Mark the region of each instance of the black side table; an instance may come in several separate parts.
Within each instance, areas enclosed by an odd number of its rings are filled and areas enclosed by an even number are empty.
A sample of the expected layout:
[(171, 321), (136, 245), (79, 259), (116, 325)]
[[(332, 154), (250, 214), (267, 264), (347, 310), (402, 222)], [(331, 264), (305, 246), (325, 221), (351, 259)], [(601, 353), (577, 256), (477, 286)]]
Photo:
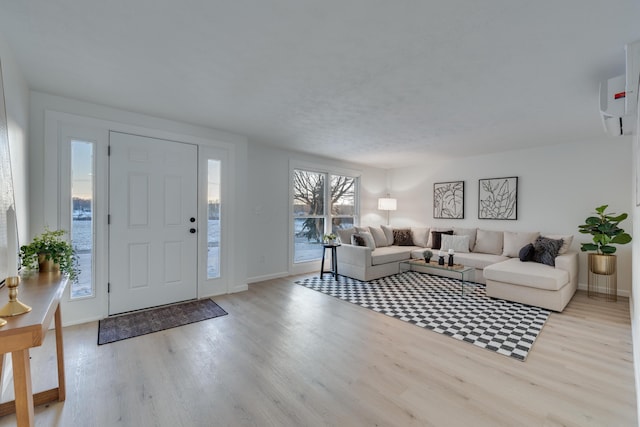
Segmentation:
[(337, 254), (337, 248), (341, 244), (323, 244), (324, 249), (323, 250), (323, 254), (321, 264), (321, 268), (320, 279), (322, 279), (325, 272), (324, 270), (325, 256), (327, 249), (331, 249), (331, 270), (327, 272), (333, 274), (335, 280), (338, 280)]

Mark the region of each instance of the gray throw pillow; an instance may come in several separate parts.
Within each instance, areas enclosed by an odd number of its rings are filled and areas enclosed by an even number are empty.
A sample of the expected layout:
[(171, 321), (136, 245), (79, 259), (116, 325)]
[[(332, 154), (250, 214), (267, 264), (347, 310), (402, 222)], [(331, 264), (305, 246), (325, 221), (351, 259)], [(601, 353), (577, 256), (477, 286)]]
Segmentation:
[(530, 243), (520, 249), (519, 253), (519, 257), (520, 261), (524, 262), (533, 261), (535, 250), (534, 245)]
[(562, 239), (558, 240), (541, 237), (536, 239), (534, 246), (534, 250), (533, 261), (555, 267), (555, 259), (558, 255), (560, 249), (563, 243)]

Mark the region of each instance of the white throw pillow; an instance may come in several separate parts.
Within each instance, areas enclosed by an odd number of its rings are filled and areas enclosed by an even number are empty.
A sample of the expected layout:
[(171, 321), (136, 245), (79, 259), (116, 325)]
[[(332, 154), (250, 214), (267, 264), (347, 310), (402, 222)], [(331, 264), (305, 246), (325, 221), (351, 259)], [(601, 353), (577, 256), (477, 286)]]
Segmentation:
[(477, 228), (466, 228), (454, 227), (454, 235), (465, 235), (469, 236), (469, 249), (470, 251), (474, 251), (475, 244), (476, 240)]
[(387, 241), (387, 246), (393, 245), (394, 241), (394, 238), (393, 231), (392, 227), (385, 225), (381, 225), (381, 228), (385, 234)]
[(367, 231), (363, 231), (358, 233), (365, 241), (367, 247), (371, 248), (373, 251), (376, 248), (375, 241), (371, 233)]
[(551, 239), (556, 240), (562, 239), (563, 241), (562, 247), (560, 249), (558, 253), (559, 255), (564, 254), (568, 251), (572, 243), (573, 239), (573, 235), (565, 235), (554, 234), (550, 235), (546, 235), (542, 237)]
[(474, 252), (501, 255), (503, 251), (503, 232), (478, 229), (477, 232), (476, 243), (474, 248)]
[(452, 235), (447, 235), (443, 234), (441, 237), (441, 250), (445, 252), (452, 248), (456, 253), (469, 253), (469, 235), (460, 236)]
[(377, 227), (373, 227), (369, 226), (369, 231), (373, 237), (375, 244), (376, 247), (383, 247), (388, 246), (387, 239), (385, 234), (382, 228)]
[(414, 245), (426, 248), (427, 246), (430, 234), (430, 227), (412, 227), (411, 230), (412, 234), (412, 238)]
[(503, 256), (512, 257), (512, 258), (519, 257), (519, 253), (522, 248), (528, 244), (533, 244), (540, 235), (540, 232), (515, 232), (505, 231), (504, 234)]

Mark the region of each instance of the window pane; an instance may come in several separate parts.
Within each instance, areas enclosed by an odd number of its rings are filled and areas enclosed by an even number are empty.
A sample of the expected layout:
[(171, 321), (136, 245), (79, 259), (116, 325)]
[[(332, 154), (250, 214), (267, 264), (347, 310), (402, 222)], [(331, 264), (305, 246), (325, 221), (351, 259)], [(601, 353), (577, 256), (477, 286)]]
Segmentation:
[(294, 262), (305, 262), (322, 258), (323, 245), (322, 244), (322, 237), (324, 233), (324, 218), (294, 218)]
[[(337, 230), (351, 228), (355, 226), (354, 217), (332, 217), (332, 233), (337, 235)], [(351, 242), (344, 242), (348, 244)]]
[(93, 159), (94, 144), (89, 142), (71, 140), (71, 167), (72, 225), (70, 234), (72, 243), (78, 257), (80, 271), (77, 282), (71, 283), (70, 294), (71, 298), (89, 297), (94, 295), (93, 278), (93, 272), (94, 264), (93, 260), (94, 238), (93, 204), (94, 194), (94, 164)]
[(208, 159), (208, 222), (207, 237), (208, 241), (207, 276), (210, 279), (220, 277), (220, 236), (221, 232), (220, 221), (221, 194), (220, 171), (220, 160)]
[(294, 170), (294, 183), (293, 187), (294, 195), (294, 216), (303, 216), (324, 215), (324, 193), (325, 179), (324, 174), (300, 170)]
[(344, 176), (331, 176), (331, 214), (334, 216), (353, 216), (356, 214), (355, 191), (355, 178)]

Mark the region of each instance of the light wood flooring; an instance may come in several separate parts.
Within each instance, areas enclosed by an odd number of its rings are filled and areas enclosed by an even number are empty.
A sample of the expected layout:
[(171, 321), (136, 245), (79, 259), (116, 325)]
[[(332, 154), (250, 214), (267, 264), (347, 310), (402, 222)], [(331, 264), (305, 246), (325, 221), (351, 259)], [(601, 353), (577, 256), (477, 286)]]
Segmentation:
[[(97, 322), (65, 328), (67, 401), (36, 408), (36, 425), (43, 426), (511, 426), (637, 426), (629, 310), (626, 298), (614, 303), (591, 299), (579, 291), (562, 314), (552, 313), (525, 363), (412, 325), (294, 284), (295, 277), (252, 284), (246, 292), (214, 298), (230, 315), (107, 345), (97, 346)], [(55, 385), (54, 333), (49, 333), (43, 347), (32, 350), (32, 368), (35, 392)], [(16, 418), (12, 415), (0, 418), (0, 426), (13, 426)], [(1, 400), (11, 399), (11, 385)]]

